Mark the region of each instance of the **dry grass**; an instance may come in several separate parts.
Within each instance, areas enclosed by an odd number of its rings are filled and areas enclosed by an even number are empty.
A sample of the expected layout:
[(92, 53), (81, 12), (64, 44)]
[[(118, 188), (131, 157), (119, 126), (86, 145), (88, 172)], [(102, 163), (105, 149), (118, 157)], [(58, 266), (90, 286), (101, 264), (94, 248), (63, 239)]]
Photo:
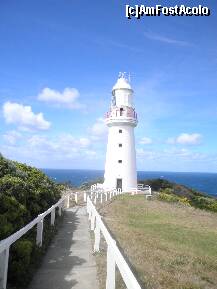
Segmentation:
[[(146, 201), (143, 196), (135, 196), (123, 195), (118, 197), (113, 201), (99, 208), (100, 214), (104, 216), (104, 220), (115, 237), (131, 265), (144, 288), (152, 289), (156, 288), (165, 289), (217, 289), (217, 214), (178, 205), (155, 200), (151, 201)], [(100, 275), (104, 277), (101, 280), (101, 288), (105, 288), (106, 250), (105, 246), (101, 253), (96, 255)], [(119, 288), (125, 288), (118, 280)]]

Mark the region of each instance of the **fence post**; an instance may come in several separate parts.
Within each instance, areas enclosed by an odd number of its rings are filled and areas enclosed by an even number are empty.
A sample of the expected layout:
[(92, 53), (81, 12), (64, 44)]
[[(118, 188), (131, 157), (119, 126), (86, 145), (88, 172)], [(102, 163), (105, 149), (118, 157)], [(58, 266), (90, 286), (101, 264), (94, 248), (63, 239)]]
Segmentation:
[(83, 197), (84, 198), (84, 202), (88, 201), (87, 200), (87, 195), (85, 191)]
[(42, 246), (43, 234), (43, 219), (37, 223), (37, 231), (36, 240), (36, 244), (40, 247)]
[(96, 226), (94, 231), (95, 235), (94, 250), (94, 252), (99, 252), (100, 242), (100, 229), (99, 224), (97, 218), (96, 219)]
[(106, 201), (108, 201), (108, 193), (106, 191), (105, 195), (106, 193)]
[(89, 214), (88, 219), (90, 222), (91, 218), (92, 213), (90, 209), (88, 213)]
[(103, 193), (101, 193), (101, 204), (103, 201)]
[(93, 231), (95, 226), (95, 216), (93, 212), (92, 211), (91, 218), (91, 231)]
[(89, 213), (89, 209), (90, 211), (89, 206), (89, 199), (87, 197), (86, 202), (86, 209), (88, 215)]
[(0, 266), (1, 264), (0, 269), (0, 288), (5, 289), (6, 289), (7, 283), (8, 264), (9, 254), (9, 247), (6, 249), (1, 253), (0, 254)]
[(115, 289), (115, 260), (113, 254), (112, 249), (110, 245), (108, 245), (107, 252), (107, 270), (106, 285), (106, 289)]
[(60, 217), (62, 214), (62, 204), (60, 204), (58, 208), (58, 213)]
[(89, 197), (87, 200), (87, 207), (88, 219), (90, 222), (92, 213), (91, 209), (91, 205)]
[(70, 195), (67, 196), (67, 201), (66, 208), (69, 208), (70, 204)]
[(77, 205), (78, 201), (78, 196), (77, 191), (74, 196), (75, 196), (75, 202)]
[(92, 214), (90, 205), (90, 201), (91, 200), (87, 199), (87, 207), (88, 219), (90, 222), (91, 218), (91, 214)]
[(53, 208), (53, 210), (51, 212), (51, 225), (53, 226), (55, 222), (55, 208)]
[(97, 196), (95, 194), (94, 203), (95, 205), (97, 202)]

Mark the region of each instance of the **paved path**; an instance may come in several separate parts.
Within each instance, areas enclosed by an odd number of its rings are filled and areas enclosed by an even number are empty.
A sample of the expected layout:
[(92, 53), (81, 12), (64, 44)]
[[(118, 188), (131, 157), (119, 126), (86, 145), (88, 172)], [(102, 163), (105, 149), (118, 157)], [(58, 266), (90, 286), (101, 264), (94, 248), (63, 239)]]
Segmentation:
[(77, 207), (70, 208), (65, 211), (65, 215), (63, 223), (49, 248), (41, 266), (34, 276), (33, 280), (28, 288), (30, 289), (99, 289), (97, 278), (95, 259), (92, 253), (92, 249), (89, 230), (88, 232), (88, 224), (85, 207)]

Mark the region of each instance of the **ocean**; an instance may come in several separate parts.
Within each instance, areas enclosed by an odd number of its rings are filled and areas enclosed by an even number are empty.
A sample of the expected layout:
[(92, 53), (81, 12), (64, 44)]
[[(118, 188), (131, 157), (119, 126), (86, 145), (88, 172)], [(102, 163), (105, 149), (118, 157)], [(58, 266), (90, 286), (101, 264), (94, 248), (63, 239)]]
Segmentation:
[[(142, 171), (138, 171), (138, 180), (141, 180), (153, 178), (161, 178), (181, 184), (213, 196), (217, 196), (217, 173), (207, 173), (185, 172), (156, 172)], [(65, 182), (70, 181), (73, 185), (78, 186), (85, 182), (96, 180), (96, 179), (103, 178), (104, 172), (103, 170), (86, 170), (64, 169), (42, 169), (48, 176), (52, 178), (58, 182)]]

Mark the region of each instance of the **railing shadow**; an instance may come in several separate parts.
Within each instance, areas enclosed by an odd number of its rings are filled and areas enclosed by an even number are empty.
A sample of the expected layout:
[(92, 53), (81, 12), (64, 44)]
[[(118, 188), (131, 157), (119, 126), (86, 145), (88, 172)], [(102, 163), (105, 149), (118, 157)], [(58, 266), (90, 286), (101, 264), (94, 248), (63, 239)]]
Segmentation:
[(54, 238), (52, 242), (49, 247), (47, 252), (43, 259), (41, 266), (36, 272), (34, 276), (32, 281), (28, 287), (28, 289), (70, 289), (75, 286), (78, 282), (76, 276), (76, 268), (81, 266), (88, 261), (83, 258), (78, 257), (79, 251), (73, 250), (73, 245), (75, 242), (73, 239), (74, 232), (76, 231), (80, 222), (76, 212), (80, 209), (79, 208), (75, 211), (69, 210), (65, 211), (64, 221), (60, 226), (58, 230), (58, 234)]

